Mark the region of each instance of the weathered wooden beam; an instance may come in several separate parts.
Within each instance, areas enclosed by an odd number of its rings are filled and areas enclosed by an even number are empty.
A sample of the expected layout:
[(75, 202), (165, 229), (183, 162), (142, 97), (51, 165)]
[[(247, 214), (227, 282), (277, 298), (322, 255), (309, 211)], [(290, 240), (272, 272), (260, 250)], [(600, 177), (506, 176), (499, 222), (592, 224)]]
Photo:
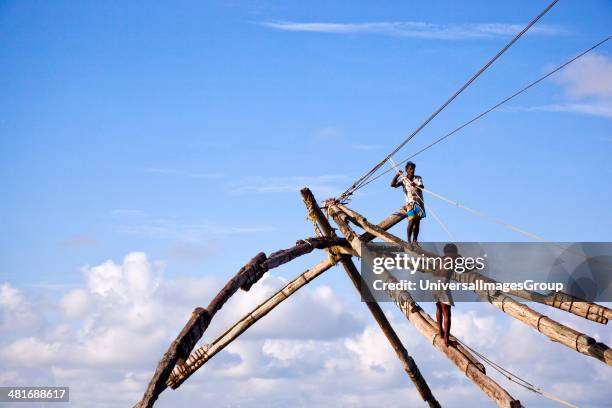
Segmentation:
[(194, 310), (191, 317), (161, 359), (140, 402), (134, 407), (143, 408), (150, 408), (164, 389), (175, 365), (180, 364), (186, 360), (210, 323), (213, 317), (239, 288), (247, 291), (269, 270), (310, 252), (315, 248), (322, 249), (347, 243), (336, 238), (318, 237), (298, 241), (293, 247), (275, 252), (268, 257), (262, 252), (258, 254), (237, 273), (218, 293), (205, 310), (199, 307)]
[(566, 293), (556, 292), (545, 295), (535, 292), (524, 290), (519, 291), (511, 291), (510, 294), (535, 302), (559, 309), (598, 323), (607, 324), (612, 317), (612, 309), (599, 304), (581, 299)]
[[(608, 320), (612, 318), (612, 309), (562, 293), (555, 293), (547, 295), (543, 295), (535, 292), (524, 290), (511, 290), (509, 294), (528, 300), (543, 304), (571, 313), (589, 320), (604, 324), (607, 324)], [(409, 243), (400, 239), (385, 231), (382, 231), (375, 226), (367, 223), (367, 219), (358, 213), (342, 204), (338, 204), (338, 207), (345, 213), (349, 220), (363, 228), (370, 233), (372, 233), (389, 242), (402, 246), (404, 250), (413, 255), (417, 256), (422, 254), (434, 257), (439, 255), (420, 250), (420, 254), (418, 254)]]
[[(207, 347), (202, 347), (192, 353), (184, 363), (176, 364), (166, 384), (175, 389), (216, 354), (224, 348), (265, 315), (302, 287), (330, 268), (341, 259), (339, 255), (331, 259), (325, 259), (290, 282), (284, 287), (254, 309), (237, 322)], [(382, 220), (378, 225), (384, 229), (388, 229), (405, 219), (405, 214), (401, 209)], [(333, 246), (332, 249), (339, 254), (353, 254), (354, 250), (346, 251), (345, 246)], [(365, 242), (372, 240), (374, 236), (370, 234), (362, 234), (361, 239)]]
[[(606, 344), (598, 342), (593, 338), (587, 335), (562, 324), (532, 309), (525, 304), (517, 301), (507, 295), (498, 291), (477, 290), (476, 293), (481, 297), (486, 300), (505, 313), (528, 325), (547, 337), (551, 340), (559, 343), (582, 354), (595, 358), (609, 365), (612, 365), (612, 350)], [(494, 283), (497, 282), (476, 272), (469, 272), (461, 274), (452, 273), (452, 279), (459, 282), (470, 283), (478, 281)]]
[[(413, 358), (411, 357), (380, 307), (377, 302), (365, 302), (367, 307), (398, 357), (404, 369), (415, 386), (422, 399), (427, 402), (430, 407), (440, 407), (440, 403), (436, 400)], [(307, 187), (301, 190), (302, 198), (307, 208), (309, 215), (319, 226), (324, 236), (331, 237), (336, 237), (335, 232), (319, 207), (317, 202), (313, 194)], [(360, 274), (355, 265), (349, 256), (344, 256), (340, 258), (340, 262), (360, 297), (363, 290), (368, 291), (367, 287), (365, 287)]]
[[(421, 334), (452, 362), (491, 399), (499, 406), (511, 408), (521, 407), (520, 401), (516, 400), (503, 388), (480, 370), (480, 367), (473, 363), (474, 357), (468, 358), (467, 352), (461, 351), (454, 346), (455, 340), (447, 347), (439, 334), (432, 318), (418, 305), (407, 291), (396, 290), (390, 291), (388, 293), (405, 316)], [(360, 251), (361, 244), (356, 235), (343, 218), (342, 213), (338, 206), (328, 202), (328, 212), (356, 251)], [(396, 282), (395, 278), (387, 272), (380, 275), (385, 282)]]
[[(606, 345), (583, 333), (579, 332), (535, 311), (526, 305), (515, 300), (509, 296), (499, 292), (481, 291), (474, 291), (480, 296), (507, 314), (528, 325), (549, 338), (585, 355), (595, 358), (607, 364), (612, 366), (612, 350)], [(420, 250), (417, 254), (409, 243), (385, 231), (382, 231), (367, 221), (365, 217), (343, 205), (339, 204), (335, 207), (340, 211), (345, 212), (367, 231), (372, 233), (384, 241), (391, 242), (400, 246), (409, 253), (415, 256), (425, 255), (434, 257), (440, 256)], [(497, 282), (476, 272), (468, 272), (461, 274), (453, 273), (452, 278), (460, 282), (473, 282), (479, 280), (485, 282)], [(422, 270), (426, 273), (431, 271)]]
[(201, 347), (194, 351), (185, 362), (184, 364), (177, 364), (171, 374), (166, 384), (174, 389), (176, 389), (196, 371), (259, 320), (294, 293), (302, 287), (332, 267), (333, 265), (332, 261), (328, 259), (324, 259), (317, 264), (300, 275), (243, 317), (222, 334), (213, 341), (210, 345)]

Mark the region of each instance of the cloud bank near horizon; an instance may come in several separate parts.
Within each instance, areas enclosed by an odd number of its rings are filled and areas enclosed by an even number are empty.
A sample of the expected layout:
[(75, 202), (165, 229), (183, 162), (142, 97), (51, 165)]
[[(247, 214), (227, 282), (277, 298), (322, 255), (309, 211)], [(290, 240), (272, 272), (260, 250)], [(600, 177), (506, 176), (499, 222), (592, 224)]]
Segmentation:
[[(159, 358), (184, 324), (193, 308), (212, 298), (223, 283), (216, 276), (164, 279), (161, 268), (166, 267), (162, 261), (152, 262), (142, 252), (131, 252), (120, 262), (109, 260), (98, 265), (82, 267), (83, 285), (65, 291), (58, 299), (36, 297), (6, 282), (0, 285), (0, 385), (46, 384), (71, 387), (71, 405), (82, 407), (129, 407), (139, 399)], [(302, 289), (224, 350), (177, 390), (164, 392), (156, 406), (185, 406), (196, 402), (203, 405), (224, 402), (247, 407), (292, 405), (315, 407), (421, 406), (420, 399), (380, 330), (372, 324), (366, 310), (356, 297), (349, 300), (339, 295), (321, 281)], [(453, 311), (453, 333), (498, 363), (549, 391), (580, 405), (603, 407), (612, 397), (608, 384), (612, 376), (608, 366), (551, 342), (527, 326), (506, 317), (489, 305), (474, 304)], [(492, 405), (487, 398), (428, 343), (397, 312), (387, 314), (440, 401), (447, 407)], [(213, 321), (202, 341), (208, 342), (285, 284), (286, 280), (267, 273), (249, 292), (235, 295)], [(612, 340), (604, 327), (548, 308), (546, 313), (605, 342)], [(549, 402), (505, 382), (492, 374), (514, 396), (530, 406), (543, 407)], [(559, 364), (573, 368), (559, 379)]]

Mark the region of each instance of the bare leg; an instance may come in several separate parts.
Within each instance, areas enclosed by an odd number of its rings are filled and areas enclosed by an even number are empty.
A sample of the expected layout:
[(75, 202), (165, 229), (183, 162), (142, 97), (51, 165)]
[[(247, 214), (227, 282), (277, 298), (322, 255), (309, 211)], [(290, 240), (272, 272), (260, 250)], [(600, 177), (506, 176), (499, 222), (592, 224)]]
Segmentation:
[(413, 236), (413, 243), (418, 243), (418, 236), (420, 228), (420, 217), (419, 219), (418, 217), (414, 219)]
[(444, 337), (445, 345), (448, 346), (449, 342), (450, 331), (451, 325), (451, 306), (446, 304), (442, 305), (443, 309), (444, 321)]
[(407, 241), (410, 242), (411, 242), (411, 237), (413, 233), (415, 220), (414, 218), (408, 221), (407, 232)]
[(444, 337), (444, 332), (442, 326), (442, 319), (443, 317), (442, 306), (441, 302), (436, 302), (436, 318), (438, 326), (439, 333), (441, 337)]

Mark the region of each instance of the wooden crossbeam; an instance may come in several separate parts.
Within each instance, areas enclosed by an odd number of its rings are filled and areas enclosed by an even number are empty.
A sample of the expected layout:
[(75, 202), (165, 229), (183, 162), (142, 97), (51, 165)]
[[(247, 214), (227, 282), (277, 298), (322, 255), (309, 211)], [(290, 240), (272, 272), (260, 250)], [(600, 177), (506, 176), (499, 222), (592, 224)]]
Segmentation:
[[(505, 313), (535, 329), (553, 341), (558, 342), (574, 350), (597, 359), (612, 366), (612, 350), (606, 345), (583, 333), (579, 332), (548, 317), (515, 300), (509, 296), (497, 291), (474, 291), (480, 296), (498, 308)], [(416, 251), (409, 243), (385, 231), (379, 229), (360, 214), (341, 204), (334, 204), (337, 210), (345, 213), (365, 230), (385, 241), (399, 245), (407, 252), (415, 256), (425, 255), (435, 257), (440, 256), (422, 250)], [(476, 272), (468, 272), (461, 274), (453, 273), (451, 278), (460, 282), (473, 282), (479, 280), (486, 282), (495, 282), (495, 281)], [(352, 246), (352, 241), (347, 237)], [(422, 271), (431, 272), (426, 270)]]
[[(568, 294), (557, 294), (543, 295), (535, 292), (524, 290), (511, 290), (509, 294), (565, 311), (598, 323), (607, 324), (608, 320), (612, 318), (612, 309), (608, 308), (604, 306), (575, 297)], [(366, 231), (374, 234), (386, 241), (402, 246), (403, 249), (409, 253), (415, 255), (416, 253), (411, 245), (387, 232), (379, 230), (375, 225), (368, 225), (367, 221), (364, 217), (353, 210), (341, 204), (337, 204), (340, 209), (347, 215), (348, 219), (361, 227)], [(419, 255), (424, 254), (428, 256), (437, 256), (437, 254), (431, 254), (419, 248)]]
[(528, 300), (539, 303), (568, 312), (592, 321), (603, 324), (607, 324), (612, 317), (612, 309), (605, 306), (576, 297), (569, 294), (556, 292), (545, 295), (535, 292), (525, 290), (517, 291), (514, 290), (508, 293)]

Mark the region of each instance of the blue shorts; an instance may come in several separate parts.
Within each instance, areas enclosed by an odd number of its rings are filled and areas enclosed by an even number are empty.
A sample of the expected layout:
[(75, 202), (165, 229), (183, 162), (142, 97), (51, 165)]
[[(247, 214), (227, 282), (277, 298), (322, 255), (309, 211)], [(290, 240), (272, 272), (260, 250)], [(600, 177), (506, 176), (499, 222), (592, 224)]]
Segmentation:
[(407, 212), (407, 217), (409, 221), (416, 218), (421, 219), (426, 217), (426, 214), (423, 208), (417, 203), (411, 203), (413, 204), (409, 204), (406, 206)]

